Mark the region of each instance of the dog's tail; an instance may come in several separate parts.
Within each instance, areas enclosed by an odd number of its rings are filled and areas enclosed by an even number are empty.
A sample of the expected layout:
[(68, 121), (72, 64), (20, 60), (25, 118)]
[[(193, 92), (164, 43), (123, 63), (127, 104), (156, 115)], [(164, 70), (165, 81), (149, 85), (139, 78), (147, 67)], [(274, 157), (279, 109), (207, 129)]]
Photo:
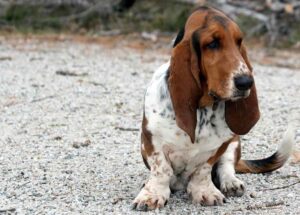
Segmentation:
[(239, 160), (235, 167), (237, 173), (261, 173), (270, 172), (275, 170), (283, 166), (288, 159), (292, 152), (295, 139), (295, 131), (294, 126), (289, 126), (282, 140), (282, 141), (277, 150), (274, 154), (269, 157), (263, 159), (253, 160)]

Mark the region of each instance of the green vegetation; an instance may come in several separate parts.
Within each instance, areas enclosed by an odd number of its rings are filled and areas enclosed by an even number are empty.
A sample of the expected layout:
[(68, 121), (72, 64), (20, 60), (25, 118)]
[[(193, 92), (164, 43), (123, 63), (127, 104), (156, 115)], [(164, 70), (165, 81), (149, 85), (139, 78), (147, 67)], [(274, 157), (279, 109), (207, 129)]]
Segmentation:
[[(119, 11), (114, 11), (112, 6), (111, 11), (101, 11), (84, 8), (78, 6), (61, 5), (54, 7), (46, 7), (42, 5), (26, 5), (18, 4), (10, 6), (0, 18), (0, 27), (8, 27), (22, 33), (63, 32), (61, 31), (76, 33), (81, 32), (94, 33), (98, 33), (102, 31), (119, 30), (124, 33), (158, 30), (164, 32), (177, 32), (184, 24), (188, 16), (193, 9), (193, 5), (181, 3), (178, 1), (170, 1), (152, 0), (150, 1), (137, 1), (129, 10)], [(248, 16), (240, 15), (237, 21), (243, 32), (249, 37), (269, 37), (267, 29), (257, 20)], [(285, 33), (281, 34), (279, 47), (289, 47), (300, 41), (300, 23), (292, 22), (291, 26), (283, 26), (283, 31), (288, 31), (285, 37)]]
[(131, 21), (138, 22), (145, 17), (143, 21), (142, 25), (139, 26), (141, 30), (145, 25), (146, 30), (150, 30), (159, 29), (162, 31), (176, 31), (183, 26), (188, 16), (191, 11), (191, 6), (181, 4), (171, 3), (166, 2), (159, 4), (154, 4), (150, 0), (147, 4), (139, 5), (137, 4), (132, 13), (139, 14)]
[(294, 44), (295, 44), (300, 41), (300, 23), (295, 22), (291, 27), (291, 29), (293, 29), (291, 33), (287, 39), (287, 41), (285, 45), (285, 47), (288, 47)]
[[(140, 31), (150, 31), (158, 29), (162, 31), (177, 31), (184, 23), (191, 9), (189, 5), (171, 2), (160, 2), (157, 0), (152, 1), (139, 1), (129, 10), (122, 13), (115, 12), (108, 15), (99, 14), (96, 10), (83, 16), (75, 16), (86, 10), (86, 9), (67, 6), (62, 5), (55, 8), (47, 8), (43, 6), (35, 5), (37, 6), (14, 5), (8, 8), (4, 16), (0, 17), (0, 20), (4, 20), (8, 25), (12, 26), (17, 30), (23, 32), (33, 31), (34, 32), (46, 30), (59, 31), (74, 31), (83, 28), (88, 31), (97, 29), (100, 30), (106, 30), (119, 29), (123, 32)], [(72, 16), (72, 20), (68, 18)]]
[[(258, 20), (251, 17), (246, 16), (242, 15), (241, 15), (237, 18), (237, 22), (245, 36), (251, 36), (249, 37), (256, 36), (261, 36), (267, 32), (265, 28), (255, 29), (255, 31), (251, 32), (249, 32), (249, 28), (250, 29), (256, 28), (253, 26), (259, 26), (260, 22)], [(251, 35), (248, 34), (250, 33)]]

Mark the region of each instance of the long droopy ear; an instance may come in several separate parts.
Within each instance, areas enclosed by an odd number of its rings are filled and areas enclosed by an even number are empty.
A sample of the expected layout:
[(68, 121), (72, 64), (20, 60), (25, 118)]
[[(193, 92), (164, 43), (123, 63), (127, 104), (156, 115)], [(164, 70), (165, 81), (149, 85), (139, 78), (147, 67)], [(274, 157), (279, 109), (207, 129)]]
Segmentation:
[(198, 45), (196, 35), (193, 34), (196, 40), (186, 41), (182, 41), (175, 46), (173, 50), (172, 55), (170, 67), (170, 75), (168, 81), (169, 89), (173, 106), (175, 113), (176, 121), (177, 125), (189, 135), (192, 142), (196, 141), (195, 140), (195, 132), (197, 121), (197, 113), (198, 103), (201, 96), (201, 91), (199, 75), (200, 75), (200, 70), (198, 65), (199, 61), (200, 47), (196, 50), (194, 48), (195, 45)]
[[(227, 101), (225, 104), (225, 119), (230, 129), (235, 133), (241, 135), (243, 135), (249, 132), (252, 127), (256, 124), (260, 117), (260, 113), (259, 109), (257, 96), (256, 91), (255, 83), (254, 83), (250, 91), (250, 95), (246, 98), (244, 99), (240, 99), (236, 101)], [(248, 59), (246, 49), (242, 44), (241, 50), (241, 54), (250, 71), (251, 71), (252, 74), (252, 67)]]

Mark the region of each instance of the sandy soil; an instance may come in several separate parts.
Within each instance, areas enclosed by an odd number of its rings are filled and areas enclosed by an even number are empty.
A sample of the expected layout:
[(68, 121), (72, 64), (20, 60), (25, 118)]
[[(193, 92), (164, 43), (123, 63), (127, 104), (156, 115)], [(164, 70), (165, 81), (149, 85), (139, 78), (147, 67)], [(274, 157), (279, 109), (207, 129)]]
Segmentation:
[[(60, 40), (42, 40), (19, 38), (11, 39), (1, 36), (0, 41), (0, 213), (38, 214), (134, 214), (129, 205), (137, 194), (142, 183), (148, 177), (148, 171), (143, 164), (139, 151), (139, 132), (144, 90), (152, 75), (153, 70), (168, 59), (167, 51), (159, 51), (159, 46), (150, 49), (136, 48), (128, 48), (124, 41), (117, 40), (109, 44), (105, 41), (88, 43), (61, 38)], [(264, 157), (274, 152), (290, 120), (297, 122), (297, 150), (299, 146), (300, 134), (299, 126), (300, 116), (300, 69), (266, 66), (255, 63), (254, 67), (262, 115), (261, 120), (249, 134), (243, 137), (243, 157), (252, 159)], [(199, 213), (214, 214), (300, 214), (300, 166), (291, 159), (283, 168), (272, 173), (255, 175), (238, 175), (245, 182), (247, 191), (242, 198), (230, 198), (223, 207), (204, 207), (192, 204), (184, 192), (172, 194), (167, 207), (156, 213), (169, 214), (195, 214)], [(261, 56), (260, 52), (251, 52), (252, 56)]]

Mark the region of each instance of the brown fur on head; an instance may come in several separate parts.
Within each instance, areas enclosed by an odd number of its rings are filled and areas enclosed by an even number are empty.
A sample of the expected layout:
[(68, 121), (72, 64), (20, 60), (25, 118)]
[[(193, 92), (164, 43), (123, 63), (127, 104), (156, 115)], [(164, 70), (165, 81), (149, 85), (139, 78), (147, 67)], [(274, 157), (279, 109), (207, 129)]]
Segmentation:
[(169, 88), (178, 126), (184, 130), (190, 137), (193, 143), (195, 139), (195, 130), (197, 121), (196, 116), (197, 108), (211, 106), (216, 102), (225, 100), (225, 119), (230, 129), (237, 134), (245, 134), (253, 127), (259, 118), (259, 111), (255, 86), (254, 83), (250, 90), (242, 91), (237, 90), (234, 85), (234, 78), (240, 75), (245, 75), (252, 78), (252, 69), (247, 56), (246, 49), (242, 43), (242, 34), (237, 24), (220, 11), (210, 8), (202, 7), (193, 12), (185, 24), (184, 33), (179, 40), (177, 37), (172, 53), (169, 82)]

